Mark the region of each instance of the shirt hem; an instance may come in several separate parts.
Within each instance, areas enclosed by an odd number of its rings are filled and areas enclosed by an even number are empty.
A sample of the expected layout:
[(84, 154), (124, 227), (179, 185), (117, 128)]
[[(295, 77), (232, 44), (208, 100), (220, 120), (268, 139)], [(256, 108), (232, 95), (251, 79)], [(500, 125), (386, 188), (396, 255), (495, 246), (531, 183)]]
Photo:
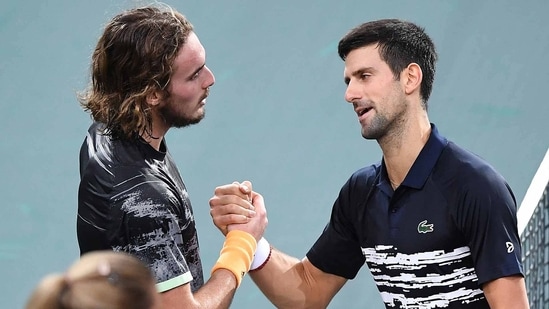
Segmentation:
[(172, 289), (182, 285), (190, 282), (193, 278), (190, 272), (186, 272), (186, 273), (163, 282), (160, 282), (156, 284), (156, 288), (159, 293), (165, 292)]

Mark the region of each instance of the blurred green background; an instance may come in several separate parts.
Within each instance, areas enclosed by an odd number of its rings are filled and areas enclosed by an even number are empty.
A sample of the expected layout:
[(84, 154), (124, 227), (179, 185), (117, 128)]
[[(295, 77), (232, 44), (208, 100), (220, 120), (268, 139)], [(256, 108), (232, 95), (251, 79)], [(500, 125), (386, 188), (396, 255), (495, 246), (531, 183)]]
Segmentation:
[[(367, 20), (382, 18), (404, 18), (424, 26), (436, 43), (440, 57), (434, 89), (430, 101), (430, 117), (444, 135), (488, 160), (504, 175), (514, 190), (519, 205), (549, 144), (549, 108), (546, 92), (549, 81), (549, 27), (546, 20), (549, 4), (545, 1), (437, 1), (290, 1), (166, 1), (190, 19), (207, 51), (207, 63), (218, 78), (207, 104), (207, 116), (199, 125), (167, 133), (168, 144), (189, 190), (198, 224), (204, 267), (207, 274), (217, 258), (223, 239), (211, 222), (208, 202), (215, 186), (248, 178), (265, 197), (270, 221), (266, 236), (273, 245), (294, 256), (303, 257), (327, 222), (333, 202), (341, 186), (355, 169), (381, 159), (377, 143), (361, 139), (358, 121), (350, 105), (344, 101), (343, 64), (336, 54), (337, 42), (349, 29)], [(87, 85), (90, 56), (104, 24), (119, 11), (147, 2), (109, 1), (32, 0), (28, 1), (3, 1), (0, 5), (0, 185), (2, 197), (0, 223), (0, 308), (22, 308), (32, 288), (46, 273), (64, 271), (78, 256), (75, 228), (78, 180), (78, 152), (91, 119), (80, 109), (74, 94)], [(355, 280), (349, 282), (331, 303), (330, 308), (384, 308), (368, 270), (365, 266)], [(247, 277), (237, 292), (232, 308), (273, 308)]]

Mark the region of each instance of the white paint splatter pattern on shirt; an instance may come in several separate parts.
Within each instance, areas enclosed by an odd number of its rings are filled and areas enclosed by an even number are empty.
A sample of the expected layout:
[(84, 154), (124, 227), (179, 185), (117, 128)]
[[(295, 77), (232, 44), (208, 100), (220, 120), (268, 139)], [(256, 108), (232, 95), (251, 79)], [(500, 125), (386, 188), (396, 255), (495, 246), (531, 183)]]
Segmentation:
[[(485, 297), (476, 283), (478, 280), (473, 267), (464, 266), (463, 260), (471, 255), (468, 247), (457, 248), (449, 253), (441, 250), (411, 254), (406, 254), (399, 252), (392, 246), (379, 245), (374, 248), (361, 248), (377, 286), (387, 307), (434, 309), (435, 308), (448, 308), (455, 305), (469, 303)], [(426, 271), (433, 269), (433, 265), (452, 270), (447, 272), (440, 272)]]
[(95, 122), (90, 128), (80, 151), (80, 169), (81, 181), (79, 189), (79, 201), (77, 230), (81, 252), (109, 249), (131, 253), (138, 257), (152, 269), (158, 283), (164, 282), (183, 275), (187, 278), (191, 278), (191, 290), (195, 291), (204, 284), (197, 233), (191, 204), (187, 190), (163, 139), (161, 146), (162, 151), (158, 151), (142, 141), (129, 141), (115, 140), (104, 134), (104, 124)]

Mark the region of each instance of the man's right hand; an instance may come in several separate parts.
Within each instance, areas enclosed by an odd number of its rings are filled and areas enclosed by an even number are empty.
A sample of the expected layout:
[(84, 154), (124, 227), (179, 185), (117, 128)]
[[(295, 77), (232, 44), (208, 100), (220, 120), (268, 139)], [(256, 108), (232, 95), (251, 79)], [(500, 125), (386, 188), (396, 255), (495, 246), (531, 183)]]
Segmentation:
[(263, 197), (259, 193), (252, 191), (252, 184), (248, 180), (241, 183), (235, 182), (231, 184), (215, 187), (214, 196), (209, 200), (210, 208), (210, 214), (215, 225), (225, 236), (230, 230), (237, 229), (250, 233), (257, 240), (261, 239), (268, 223)]

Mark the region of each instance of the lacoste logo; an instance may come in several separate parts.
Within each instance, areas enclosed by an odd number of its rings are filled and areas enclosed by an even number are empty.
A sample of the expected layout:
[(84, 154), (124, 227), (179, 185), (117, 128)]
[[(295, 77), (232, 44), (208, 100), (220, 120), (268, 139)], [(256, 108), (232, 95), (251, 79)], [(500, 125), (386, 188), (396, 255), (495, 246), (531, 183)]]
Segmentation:
[(419, 222), (417, 229), (419, 234), (420, 233), (426, 233), (433, 232), (434, 230), (434, 224), (427, 224), (427, 220), (426, 220)]
[(509, 242), (506, 242), (507, 251), (508, 253), (512, 253), (514, 251), (514, 247), (513, 243)]

